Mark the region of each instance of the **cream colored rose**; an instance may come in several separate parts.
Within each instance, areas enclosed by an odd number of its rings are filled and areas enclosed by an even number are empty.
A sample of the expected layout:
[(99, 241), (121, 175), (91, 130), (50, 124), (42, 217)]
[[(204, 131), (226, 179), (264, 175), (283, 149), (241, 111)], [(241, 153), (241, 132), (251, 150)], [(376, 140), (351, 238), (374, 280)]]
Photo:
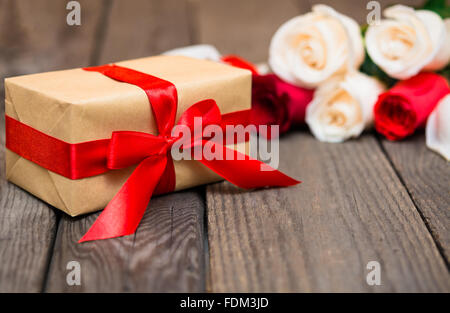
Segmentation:
[(277, 30), (271, 41), (269, 53), (269, 63), (274, 73), (284, 80), (296, 85), (309, 88), (315, 87), (336, 73), (343, 72), (350, 68), (358, 68), (364, 60), (364, 49), (359, 26), (354, 20), (337, 12), (330, 7), (323, 5), (317, 5), (312, 8), (312, 12), (294, 18), (288, 21)]
[(306, 112), (306, 121), (315, 137), (321, 141), (330, 142), (341, 142), (352, 137), (358, 137), (366, 127), (372, 124), (373, 118), (373, 107), (377, 100), (380, 93), (384, 91), (384, 86), (376, 79), (359, 72), (351, 71), (344, 75), (339, 75), (332, 78), (318, 87), (315, 92), (313, 100), (308, 106)]
[(441, 99), (437, 106), (430, 115), (427, 121), (426, 130), (426, 145), (431, 149), (442, 155), (447, 161), (450, 161), (450, 94)]
[(409, 7), (401, 5), (396, 5), (384, 10), (384, 15), (387, 19), (381, 20), (379, 24), (370, 26), (367, 30), (365, 40), (368, 53), (373, 61), (390, 76), (399, 79), (406, 79), (418, 73), (423, 70), (428, 70), (432, 71), (440, 69), (446, 66), (450, 60), (450, 20), (443, 21), (439, 15), (431, 11), (425, 10), (415, 10)]
[(170, 50), (163, 53), (163, 55), (172, 55), (185, 56), (193, 58), (209, 60), (219, 62), (221, 57), (221, 55), (218, 50), (214, 46), (205, 44), (198, 45), (194, 45), (182, 47)]

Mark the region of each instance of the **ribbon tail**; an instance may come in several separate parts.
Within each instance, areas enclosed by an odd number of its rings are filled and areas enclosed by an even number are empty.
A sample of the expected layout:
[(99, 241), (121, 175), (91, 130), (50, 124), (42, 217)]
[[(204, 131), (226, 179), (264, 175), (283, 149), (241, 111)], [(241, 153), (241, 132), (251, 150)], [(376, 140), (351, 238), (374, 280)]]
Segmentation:
[[(252, 158), (244, 154), (232, 149), (230, 149), (220, 144), (209, 141), (202, 141), (202, 146), (209, 145), (213, 145), (216, 153), (222, 156), (221, 159), (216, 158), (212, 160), (208, 160), (203, 156), (201, 160), (197, 160), (228, 181), (239, 187), (247, 189), (266, 187), (282, 187), (295, 185), (301, 183), (301, 182), (294, 179), (258, 160)], [(233, 155), (232, 159), (228, 158)]]
[(166, 167), (167, 159), (164, 155), (156, 157), (149, 157), (145, 159), (139, 164), (126, 182), (102, 212), (88, 231), (79, 241), (79, 243), (87, 241), (112, 238), (133, 234), (140, 222), (145, 212), (154, 190), (158, 183)]
[(153, 194), (155, 195), (159, 195), (167, 193), (172, 191), (175, 190), (176, 181), (175, 180), (176, 177), (174, 163), (172, 157), (170, 153), (168, 153), (167, 156), (167, 163), (164, 171), (155, 189)]

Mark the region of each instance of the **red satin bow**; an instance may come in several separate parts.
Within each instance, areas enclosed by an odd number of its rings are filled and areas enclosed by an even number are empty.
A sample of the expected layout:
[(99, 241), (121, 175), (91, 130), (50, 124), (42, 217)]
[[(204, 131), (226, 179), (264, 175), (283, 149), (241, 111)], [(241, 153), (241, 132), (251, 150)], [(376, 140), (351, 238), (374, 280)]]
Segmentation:
[[(175, 123), (177, 107), (177, 90), (172, 83), (150, 75), (115, 65), (105, 65), (84, 70), (98, 72), (116, 80), (136, 85), (145, 91), (149, 100), (158, 129), (158, 135), (129, 131), (114, 131), (111, 138), (76, 144), (69, 144), (40, 132), (11, 118), (6, 117), (7, 147), (22, 156), (50, 170), (72, 179), (92, 176), (111, 170), (123, 168), (138, 164), (134, 171), (119, 191), (109, 203), (86, 234), (78, 242), (118, 237), (134, 233), (143, 216), (149, 201), (154, 192), (161, 193), (173, 191), (175, 187), (175, 174), (171, 151), (171, 146), (181, 138), (170, 135)], [(202, 117), (202, 126), (213, 125), (235, 125), (244, 122), (248, 116), (248, 112), (226, 114), (222, 116), (215, 100), (208, 99), (195, 104), (183, 113), (177, 124), (189, 128), (194, 135), (182, 148), (192, 149), (208, 147), (221, 157), (211, 160), (201, 157), (200, 162), (230, 182), (242, 188), (255, 188), (267, 186), (290, 186), (299, 182), (257, 160), (203, 137), (203, 129), (194, 129), (194, 118)], [(39, 142), (39, 147), (32, 143)]]
[[(6, 147), (21, 156), (51, 171), (71, 179), (79, 179), (138, 164), (133, 173), (103, 211), (90, 229), (79, 242), (117, 237), (134, 233), (144, 213), (152, 194), (169, 192), (175, 190), (175, 173), (171, 153), (172, 145), (182, 139), (170, 136), (174, 125), (177, 108), (177, 91), (172, 83), (150, 75), (115, 65), (105, 65), (84, 70), (98, 72), (118, 81), (133, 84), (143, 89), (148, 97), (159, 132), (157, 136), (145, 133), (129, 131), (113, 132), (111, 139), (103, 139), (72, 144), (60, 140), (37, 130), (6, 115)], [(250, 119), (250, 109), (222, 115), (214, 100), (209, 99), (196, 103), (183, 113), (177, 124), (187, 127), (194, 135), (187, 143), (183, 142), (183, 148), (191, 149), (208, 147), (219, 158), (211, 160), (201, 157), (198, 161), (237, 186), (244, 188), (255, 188), (267, 186), (287, 186), (299, 183), (295, 180), (259, 161), (203, 137), (203, 129), (195, 129), (194, 118), (202, 117), (202, 126), (219, 125), (223, 130), (228, 125), (247, 125)]]

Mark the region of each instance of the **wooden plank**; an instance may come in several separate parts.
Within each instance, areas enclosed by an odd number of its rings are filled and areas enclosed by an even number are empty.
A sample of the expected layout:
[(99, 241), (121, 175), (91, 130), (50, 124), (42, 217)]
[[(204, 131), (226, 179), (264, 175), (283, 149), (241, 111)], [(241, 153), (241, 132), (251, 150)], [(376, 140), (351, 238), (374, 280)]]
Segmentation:
[(191, 44), (191, 31), (188, 8), (185, 1), (175, 0), (167, 0), (163, 1), (155, 0), (144, 0), (126, 1), (114, 0), (112, 6), (107, 25), (104, 42), (97, 63), (101, 64), (111, 62), (154, 55), (170, 49)]
[[(308, 0), (311, 6), (317, 4), (325, 4), (330, 6), (334, 8), (339, 12), (348, 16), (354, 19), (361, 25), (367, 23), (367, 14), (370, 12), (367, 8), (368, 1), (341, 0), (339, 2), (331, 0)], [(421, 0), (403, 0), (399, 1), (385, 0), (376, 0), (380, 5), (382, 10), (387, 7), (392, 5), (401, 3), (401, 4), (414, 7), (419, 7), (424, 4), (425, 1)]]
[[(5, 77), (54, 70), (85, 66), (89, 65), (99, 21), (103, 11), (104, 1), (98, 1), (80, 0), (81, 10), (81, 25), (69, 26), (66, 22), (66, 17), (69, 12), (66, 8), (67, 1), (41, 0), (0, 0), (0, 77)], [(3, 78), (0, 83), (0, 89), (3, 93)]]
[[(26, 1), (22, 0), (0, 0), (0, 71), (0, 76), (4, 77), (88, 65), (92, 51), (98, 17), (100, 17), (103, 1), (80, 1), (82, 9), (81, 26), (69, 26), (66, 22), (66, 2), (58, 2), (47, 0)], [(0, 263), (0, 292), (32, 291), (42, 291), (44, 285), (57, 228), (57, 213), (48, 205), (5, 180), (4, 155), (4, 148), (0, 151), (1, 176), (0, 183)], [(1, 124), (1, 147), (4, 147), (4, 103), (0, 104)], [(3, 98), (3, 80), (0, 81), (0, 87)]]
[[(215, 45), (222, 54), (237, 54), (254, 62), (266, 62), (268, 58), (268, 51), (271, 38), (281, 24), (293, 17), (310, 11), (312, 5), (321, 3), (330, 5), (343, 14), (347, 14), (360, 23), (365, 23), (368, 12), (366, 8), (367, 2), (350, 0), (339, 1), (331, 0), (312, 0), (308, 1), (294, 0), (280, 0), (276, 1), (266, 0), (230, 0), (226, 1), (218, 0), (188, 0), (192, 7), (195, 36), (194, 41), (198, 43), (206, 43)], [(406, 0), (401, 2), (408, 5), (420, 5), (423, 0)], [(380, 0), (381, 6), (385, 7), (392, 4), (392, 0)]]
[(36, 292), (41, 291), (43, 286), (57, 227), (57, 217), (54, 210), (43, 202), (5, 180), (5, 146), (4, 115), (0, 114), (0, 120), (0, 209), (0, 292)]
[(450, 258), (450, 167), (447, 161), (437, 154), (427, 148), (425, 144), (425, 136), (423, 131), (400, 142), (393, 142), (383, 139), (381, 142), (396, 170), (409, 192), (415, 204), (421, 213), (434, 238), (445, 257), (448, 265)]
[[(204, 207), (203, 188), (154, 197), (135, 235), (118, 238), (77, 244), (77, 240), (87, 231), (97, 217), (99, 213), (91, 214), (86, 217), (72, 218), (64, 215), (60, 224), (49, 274), (46, 291), (53, 292), (199, 292), (205, 291), (205, 268), (203, 223)], [(69, 286), (66, 282), (66, 276), (69, 272), (66, 267), (69, 261), (79, 261), (81, 270), (81, 286)]]
[[(104, 5), (104, 1), (95, 1), (81, 0), (81, 26), (69, 26), (66, 22), (67, 11), (66, 6), (67, 2), (57, 2), (50, 0), (27, 1), (23, 0), (0, 0), (0, 71), (0, 76), (3, 77), (89, 65), (99, 19)], [(0, 292), (13, 291), (41, 291), (44, 287), (57, 227), (57, 213), (48, 205), (5, 180), (4, 155), (4, 104), (2, 100), (0, 107), (1, 123), (1, 141), (0, 162), (1, 166), (0, 193), (0, 263)], [(1, 94), (3, 98), (3, 78), (0, 83)]]
[[(84, 217), (72, 218), (64, 215), (61, 221), (45, 290), (51, 292), (65, 291), (82, 292), (146, 291), (195, 292), (204, 291), (206, 271), (204, 251), (205, 236), (203, 232), (204, 198), (204, 187), (154, 198), (135, 235), (114, 239), (78, 244), (77, 240), (86, 232), (99, 213), (92, 214)], [(155, 54), (174, 47), (190, 44), (190, 31), (187, 8), (182, 1), (136, 1), (132, 2), (112, 1), (104, 33), (99, 40), (101, 44), (95, 63), (103, 63)], [(81, 286), (70, 286), (66, 283), (67, 265), (71, 261), (79, 261), (81, 268)]]
[(223, 1), (219, 0), (211, 0), (207, 1), (191, 0), (193, 11), (194, 28), (196, 32), (195, 42), (206, 43), (215, 45), (222, 54), (237, 54), (254, 62), (260, 62), (267, 61), (270, 40), (277, 28), (285, 21), (301, 13), (305, 13), (309, 8), (307, 1), (283, 0), (278, 1), (262, 0), (248, 0), (244, 1), (234, 0)]
[[(364, 135), (359, 139), (340, 144), (321, 143), (305, 132), (297, 132), (284, 137), (280, 145), (281, 169), (304, 182), (290, 188), (260, 190), (251, 192), (239, 190), (226, 182), (207, 187), (208, 230), (211, 276), (209, 289), (216, 292), (235, 292), (308, 291), (323, 292), (352, 291), (377, 292), (450, 291), (449, 273), (442, 257), (408, 194), (372, 135)], [(377, 261), (381, 266), (381, 286), (369, 286), (366, 282), (368, 261)]]

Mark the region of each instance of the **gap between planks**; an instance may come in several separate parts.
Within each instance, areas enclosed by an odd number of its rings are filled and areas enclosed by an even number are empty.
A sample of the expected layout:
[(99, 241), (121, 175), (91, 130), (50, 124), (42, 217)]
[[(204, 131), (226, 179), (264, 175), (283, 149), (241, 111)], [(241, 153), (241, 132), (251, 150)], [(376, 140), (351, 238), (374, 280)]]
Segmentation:
[(380, 147), (386, 156), (399, 179), (407, 191), (443, 258), (446, 263), (447, 269), (449, 269), (450, 251), (450, 233), (448, 228), (450, 227), (450, 168), (448, 163), (440, 156), (426, 147), (425, 142), (425, 135), (423, 130), (418, 130), (414, 135), (399, 142), (393, 142), (377, 136)]
[[(225, 183), (207, 186), (208, 231), (211, 268), (211, 290), (217, 292), (271, 292), (276, 291), (311, 292), (360, 291), (369, 292), (399, 292), (450, 291), (449, 276), (445, 263), (406, 189), (402, 184), (372, 134), (365, 134), (359, 139), (339, 144), (321, 143), (304, 131), (292, 133), (284, 137), (280, 143), (281, 169), (304, 182), (298, 186), (288, 188), (261, 190), (250, 192), (240, 191)], [(372, 260), (379, 261), (382, 271), (382, 286), (370, 286), (366, 283), (367, 263)]]

